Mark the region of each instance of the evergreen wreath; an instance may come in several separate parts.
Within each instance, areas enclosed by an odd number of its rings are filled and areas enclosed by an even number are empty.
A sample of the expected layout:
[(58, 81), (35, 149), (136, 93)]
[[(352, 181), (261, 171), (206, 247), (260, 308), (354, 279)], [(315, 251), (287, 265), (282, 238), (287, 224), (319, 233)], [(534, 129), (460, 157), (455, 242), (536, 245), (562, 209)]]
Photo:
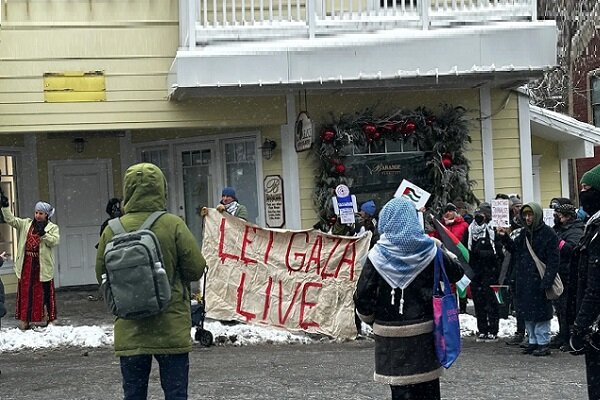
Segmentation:
[(425, 155), (427, 176), (432, 185), (426, 189), (432, 194), (427, 207), (437, 215), (447, 203), (459, 197), (469, 204), (478, 204), (478, 200), (474, 195), (472, 190), (476, 182), (469, 179), (469, 162), (465, 155), (466, 146), (472, 141), (468, 131), (469, 121), (466, 116), (466, 110), (460, 106), (455, 107), (447, 104), (441, 106), (441, 110), (437, 115), (427, 108), (421, 107), (414, 110), (400, 110), (376, 117), (372, 108), (353, 115), (342, 114), (338, 119), (331, 117), (332, 123), (323, 127), (315, 141), (314, 152), (319, 161), (319, 167), (315, 179), (314, 204), (320, 220), (314, 226), (326, 232), (338, 220), (334, 213), (331, 199), (335, 194), (335, 188), (340, 184), (345, 184), (351, 189), (353, 180), (344, 163), (347, 157), (352, 157), (355, 147), (364, 148), (370, 144), (385, 141), (415, 140), (419, 148)]

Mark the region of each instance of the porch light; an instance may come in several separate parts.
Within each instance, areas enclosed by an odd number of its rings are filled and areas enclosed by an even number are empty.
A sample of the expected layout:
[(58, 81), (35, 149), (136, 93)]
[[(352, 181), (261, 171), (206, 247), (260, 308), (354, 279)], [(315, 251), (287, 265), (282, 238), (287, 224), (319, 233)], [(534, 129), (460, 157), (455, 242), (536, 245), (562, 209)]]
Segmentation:
[(269, 160), (271, 159), (273, 155), (273, 151), (276, 147), (277, 146), (276, 142), (267, 138), (263, 141), (263, 145), (259, 148), (262, 150), (262, 155), (264, 159)]
[(75, 151), (78, 153), (82, 153), (84, 150), (86, 140), (84, 138), (78, 137), (76, 138), (74, 138), (72, 142), (74, 146)]

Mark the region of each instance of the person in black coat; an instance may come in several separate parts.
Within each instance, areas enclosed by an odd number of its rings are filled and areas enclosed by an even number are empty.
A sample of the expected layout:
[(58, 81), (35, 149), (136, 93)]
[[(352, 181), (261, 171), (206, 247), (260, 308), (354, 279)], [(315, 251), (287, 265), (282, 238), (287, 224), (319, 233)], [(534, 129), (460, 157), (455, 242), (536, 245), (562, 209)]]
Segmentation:
[(584, 225), (583, 221), (577, 219), (576, 214), (576, 206), (566, 203), (558, 206), (554, 210), (554, 229), (558, 237), (559, 257), (559, 272), (564, 288), (563, 294), (558, 299), (554, 301), (554, 306), (557, 314), (559, 325), (559, 332), (551, 341), (551, 348), (559, 348), (563, 351), (569, 351), (568, 343), (570, 328), (574, 321), (574, 314), (577, 285), (577, 266), (571, 262), (572, 255), (575, 248), (583, 235)]
[(585, 354), (586, 374), (589, 399), (600, 399), (600, 344), (597, 340), (599, 333), (593, 333), (592, 327), (600, 316), (600, 207), (600, 164), (583, 175), (580, 182), (582, 187), (579, 197), (581, 207), (590, 217), (586, 224), (583, 237), (577, 247), (578, 265), (577, 313), (570, 337), (570, 346), (574, 355)]
[[(523, 228), (515, 239), (511, 240), (507, 235), (503, 235), (503, 243), (511, 253), (514, 259), (515, 277), (515, 294), (516, 310), (519, 317), (523, 318), (528, 336), (528, 346), (523, 350), (523, 354), (532, 354), (536, 356), (546, 356), (550, 354), (550, 325), (553, 315), (553, 309), (552, 302), (546, 298), (545, 290), (551, 288), (559, 268), (558, 240), (555, 232), (543, 222), (543, 213), (539, 204), (532, 202), (523, 206), (520, 211)], [(534, 255), (546, 265), (545, 272), (542, 278), (534, 260)], [(499, 229), (498, 233), (503, 234), (505, 230)], [(528, 248), (528, 241), (534, 254)]]
[[(438, 241), (426, 235), (418, 220), (414, 204), (402, 198), (393, 198), (381, 210), (378, 226), (380, 238), (371, 251), (358, 281), (354, 299), (358, 315), (365, 323), (372, 324), (375, 341), (375, 368), (374, 381), (391, 385), (392, 400), (424, 399), (431, 400), (440, 399), (440, 379), (442, 368), (436, 356), (433, 335), (433, 310), (432, 299), (434, 279), (434, 262), (438, 249)], [(463, 276), (462, 268), (448, 252), (444, 252), (444, 260), (448, 277), (454, 283)]]

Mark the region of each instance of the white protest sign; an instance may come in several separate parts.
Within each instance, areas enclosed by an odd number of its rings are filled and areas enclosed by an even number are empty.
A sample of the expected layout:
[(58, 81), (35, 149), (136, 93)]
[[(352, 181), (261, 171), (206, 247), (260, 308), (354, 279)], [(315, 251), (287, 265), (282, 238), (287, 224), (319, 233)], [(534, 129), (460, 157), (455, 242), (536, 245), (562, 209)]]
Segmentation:
[(219, 320), (237, 320), (256, 325), (269, 325), (293, 331), (321, 333), (338, 338), (352, 338), (356, 336), (353, 295), (357, 281), (368, 253), (371, 233), (367, 232), (359, 237), (350, 237), (330, 235), (314, 229), (298, 231), (262, 228), (222, 212), (209, 208), (205, 217), (202, 250), (208, 265), (206, 296), (207, 317)]
[(404, 179), (395, 193), (393, 197), (402, 197), (414, 203), (417, 210), (425, 206), (431, 195), (431, 194), (418, 186), (405, 179)]
[(493, 225), (497, 227), (510, 227), (509, 206), (509, 200), (503, 199), (491, 200), (492, 216)]
[(545, 224), (551, 227), (555, 226), (554, 225), (554, 209), (548, 208), (544, 208), (543, 211), (543, 220)]
[(340, 222), (343, 224), (355, 224), (355, 214), (358, 210), (357, 205), (356, 198), (354, 195), (350, 195), (350, 189), (345, 185), (341, 184), (336, 187), (335, 191), (336, 195), (332, 200), (334, 211), (340, 218)]

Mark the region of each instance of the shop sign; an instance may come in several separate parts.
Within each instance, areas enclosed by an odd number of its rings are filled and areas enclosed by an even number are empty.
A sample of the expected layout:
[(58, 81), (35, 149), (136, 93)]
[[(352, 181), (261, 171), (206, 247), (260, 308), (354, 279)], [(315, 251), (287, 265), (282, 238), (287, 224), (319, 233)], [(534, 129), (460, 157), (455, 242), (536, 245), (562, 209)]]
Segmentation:
[(295, 126), (295, 148), (297, 152), (308, 150), (312, 147), (313, 139), (313, 129), (312, 122), (306, 112), (300, 112), (297, 118)]
[(284, 197), (283, 192), (283, 181), (280, 175), (270, 175), (265, 177), (264, 182), (265, 213), (266, 225), (271, 228), (280, 228), (284, 226), (285, 222)]

